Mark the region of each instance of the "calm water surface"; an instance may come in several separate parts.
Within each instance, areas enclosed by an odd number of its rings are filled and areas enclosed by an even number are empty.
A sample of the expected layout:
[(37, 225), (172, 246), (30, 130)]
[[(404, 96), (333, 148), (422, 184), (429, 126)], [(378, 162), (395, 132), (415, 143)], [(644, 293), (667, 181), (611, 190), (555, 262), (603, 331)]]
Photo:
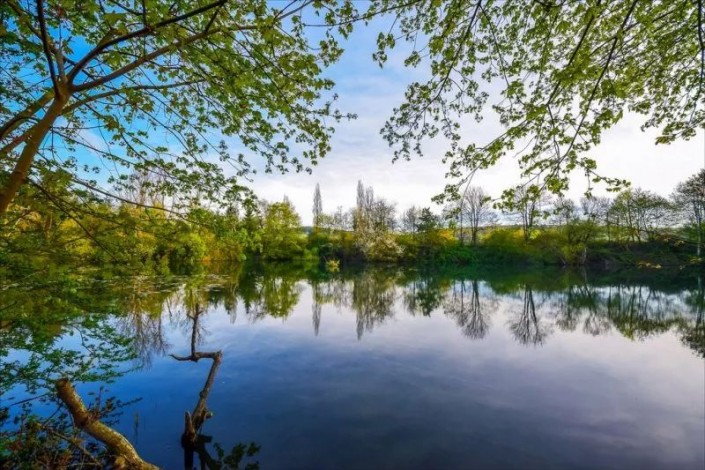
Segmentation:
[[(204, 451), (217, 461), (219, 448), (227, 455), (236, 444), (255, 442), (259, 450), (241, 463), (258, 461), (260, 468), (420, 468), (626, 468), (705, 469), (705, 342), (703, 281), (696, 275), (659, 278), (637, 275), (554, 271), (425, 273), (376, 270), (331, 275), (270, 269), (245, 271), (231, 275), (181, 278), (131, 278), (81, 284), (49, 297), (26, 286), (7, 287), (0, 309), (5, 388), (0, 407), (43, 392), (52, 378), (75, 374), (106, 361), (117, 364), (112, 384), (76, 381), (77, 390), (87, 399), (100, 389), (124, 402), (110, 422), (135, 445), (143, 458), (165, 468), (184, 468), (185, 455), (180, 443), (185, 411), (193, 409), (211, 371), (215, 377), (206, 399), (213, 416), (203, 425)], [(220, 366), (210, 359), (178, 361), (173, 356), (222, 351)], [(38, 324), (26, 320), (31, 309), (54, 315), (55, 320)], [(52, 401), (35, 403), (32, 413), (51, 413)], [(79, 351), (78, 356), (47, 355), (45, 344), (62, 352)], [(136, 359), (118, 358), (121, 348), (137, 351)], [(101, 313), (97, 320), (86, 321), (86, 313)], [(33, 354), (44, 361), (40, 367), (32, 361)], [(95, 363), (85, 365), (87, 356), (95, 356)]]

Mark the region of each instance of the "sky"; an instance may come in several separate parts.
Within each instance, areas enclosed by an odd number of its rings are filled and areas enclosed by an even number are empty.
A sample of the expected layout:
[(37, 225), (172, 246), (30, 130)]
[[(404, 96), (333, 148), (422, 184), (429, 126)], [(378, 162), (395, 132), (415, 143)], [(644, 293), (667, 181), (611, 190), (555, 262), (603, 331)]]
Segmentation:
[[(341, 111), (358, 114), (355, 121), (343, 121), (337, 125), (330, 154), (315, 167), (312, 173), (265, 174), (261, 172), (253, 177), (251, 186), (259, 197), (272, 201), (279, 201), (286, 195), (295, 206), (304, 224), (310, 224), (312, 219), (313, 192), (316, 184), (320, 184), (324, 212), (333, 212), (339, 205), (347, 209), (355, 205), (357, 180), (373, 187), (376, 195), (395, 203), (400, 211), (412, 206), (431, 206), (437, 213), (441, 209), (430, 201), (432, 197), (442, 192), (446, 182), (444, 178), (446, 168), (440, 160), (447, 147), (447, 141), (437, 140), (424, 145), (425, 157), (392, 163), (393, 149), (388, 146), (379, 132), (395, 107), (402, 103), (406, 86), (415, 79), (423, 79), (423, 71), (405, 68), (402, 63), (404, 48), (397, 48), (390, 54), (388, 63), (382, 70), (372, 59), (377, 34), (386, 24), (374, 21), (369, 27), (357, 29), (343, 45), (345, 52), (340, 61), (328, 70), (327, 75), (334, 79), (339, 96), (338, 107)], [(597, 162), (600, 175), (628, 179), (634, 187), (641, 187), (667, 196), (677, 184), (700, 170), (705, 164), (705, 136), (701, 132), (691, 141), (681, 141), (668, 145), (655, 145), (656, 132), (639, 130), (643, 120), (640, 116), (627, 114), (619, 124), (604, 134), (602, 143), (589, 153)], [(476, 173), (472, 184), (481, 186), (493, 197), (498, 197), (503, 190), (520, 182), (518, 164), (505, 158), (493, 168)], [(499, 133), (499, 126), (490, 122), (476, 124), (473, 120), (463, 127), (463, 134), (480, 141), (488, 140)], [(572, 179), (568, 196), (578, 200), (587, 187), (584, 175), (576, 174)], [(598, 187), (592, 192), (596, 195), (606, 194), (603, 188)]]

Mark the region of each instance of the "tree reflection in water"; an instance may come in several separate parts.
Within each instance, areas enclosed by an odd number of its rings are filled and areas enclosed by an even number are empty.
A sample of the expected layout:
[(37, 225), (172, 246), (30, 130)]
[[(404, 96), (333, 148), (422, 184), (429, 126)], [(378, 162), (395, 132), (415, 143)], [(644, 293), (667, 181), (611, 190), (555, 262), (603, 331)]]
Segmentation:
[(688, 292), (685, 296), (684, 303), (695, 312), (695, 321), (690, 325), (681, 326), (683, 344), (684, 343), (702, 357), (705, 358), (705, 289), (703, 285), (702, 277), (698, 275), (697, 282), (697, 289)]
[(127, 337), (132, 338), (135, 353), (140, 362), (140, 367), (150, 367), (153, 355), (163, 356), (171, 347), (166, 340), (163, 322), (163, 311), (173, 293), (175, 287), (168, 285), (160, 285), (152, 280), (141, 277), (137, 277), (127, 281), (122, 300), (121, 315), (117, 316), (116, 322), (121, 333)]
[[(465, 277), (461, 274), (425, 273), (369, 269), (355, 273), (322, 274), (303, 271), (241, 271), (234, 275), (163, 279), (131, 278), (108, 282), (68, 282), (1, 291), (0, 307), (0, 387), (3, 391), (0, 409), (0, 440), (3, 446), (17, 446), (21, 458), (90, 466), (93, 458), (103, 463), (110, 453), (100, 446), (91, 447), (78, 429), (74, 428), (53, 392), (56, 380), (66, 376), (73, 383), (106, 383), (135, 368), (148, 367), (153, 357), (165, 355), (171, 348), (164, 332), (175, 324), (190, 341), (189, 355), (175, 357), (182, 362), (213, 361), (200, 393), (185, 422), (185, 464), (192, 465), (197, 458), (206, 469), (242, 465), (257, 451), (257, 445), (235, 445), (228, 454), (202, 432), (208, 415), (207, 400), (223, 357), (221, 350), (203, 352), (201, 345), (206, 335), (203, 320), (211, 309), (222, 309), (233, 323), (240, 313), (248, 323), (271, 317), (286, 318), (296, 309), (306, 282), (311, 286), (313, 334), (321, 332), (325, 305), (354, 314), (358, 339), (401, 313), (435, 316), (440, 309), (470, 341), (485, 338), (502, 323), (520, 345), (544, 345), (556, 331), (569, 332), (578, 331), (595, 336), (614, 331), (636, 342), (671, 330), (695, 353), (705, 358), (705, 297), (701, 275), (665, 284), (662, 279), (638, 282), (603, 280), (596, 273), (589, 282), (584, 272), (576, 276), (561, 272), (554, 275), (479, 276)], [(101, 391), (99, 400), (88, 407), (108, 425), (125, 405)], [(41, 400), (42, 409), (58, 410), (53, 418), (36, 418), (32, 407)], [(4, 466), (13, 466), (0, 445), (0, 459), (5, 458)], [(507, 322), (491, 321), (507, 314)], [(13, 395), (23, 396), (22, 400), (8, 400)]]
[(379, 272), (365, 272), (354, 278), (350, 295), (350, 304), (356, 315), (356, 326), (358, 340), (362, 337), (364, 332), (372, 332), (375, 326), (384, 323), (386, 319), (394, 316), (394, 304), (397, 294), (394, 279)]
[[(395, 315), (395, 309), (402, 308), (407, 314), (428, 316), (440, 308), (446, 316), (454, 320), (462, 334), (470, 339), (482, 339), (491, 332), (491, 317), (499, 310), (509, 310), (508, 330), (519, 344), (539, 346), (548, 342), (555, 329), (570, 332), (579, 328), (584, 333), (597, 337), (614, 329), (629, 339), (638, 340), (676, 328), (686, 344), (696, 351), (703, 350), (703, 305), (702, 282), (696, 289), (665, 292), (651, 286), (636, 284), (596, 284), (588, 281), (585, 273), (566, 282), (562, 273), (556, 276), (554, 284), (543, 284), (539, 287), (531, 282), (509, 283), (503, 278), (497, 288), (492, 280), (481, 282), (477, 279), (456, 278), (439, 274), (402, 273), (381, 269), (368, 269), (347, 277), (343, 274), (322, 280), (318, 277), (307, 278), (305, 274), (279, 273), (267, 281), (264, 276), (256, 281), (260, 288), (249, 291), (249, 296), (243, 296), (243, 303), (260, 306), (246, 314), (251, 321), (257, 321), (268, 316), (287, 317), (298, 303), (301, 281), (308, 281), (312, 297), (312, 327), (314, 335), (319, 334), (324, 305), (332, 305), (340, 312), (347, 308), (355, 314), (358, 339)], [(518, 297), (519, 305), (511, 307), (511, 295)]]
[[(209, 371), (192, 412), (185, 411), (184, 420), (184, 430), (181, 437), (181, 444), (184, 451), (184, 468), (189, 469), (194, 468), (196, 454), (201, 468), (214, 469), (238, 469), (244, 463), (246, 469), (253, 470), (259, 468), (258, 462), (243, 462), (243, 460), (250, 459), (259, 452), (259, 446), (253, 443), (247, 445), (239, 443), (232, 447), (230, 453), (226, 454), (218, 443), (213, 444), (216, 456), (211, 455), (207, 445), (213, 441), (212, 436), (202, 434), (202, 429), (206, 421), (213, 416), (213, 412), (208, 409), (207, 400), (215, 381), (216, 374), (222, 362), (223, 354), (221, 350), (209, 352), (199, 351), (197, 347), (204, 336), (205, 331), (199, 320), (208, 312), (203, 309), (203, 297), (208, 298), (209, 291), (191, 287), (186, 287), (182, 303), (186, 312), (186, 317), (191, 324), (190, 331), (190, 354), (187, 356), (169, 355), (177, 361), (198, 363), (201, 359), (207, 359), (212, 361)], [(215, 304), (219, 299), (215, 297)], [(234, 300), (230, 299), (232, 306)]]
[(533, 289), (529, 284), (525, 284), (523, 291), (523, 300), (521, 309), (509, 322), (509, 328), (515, 338), (520, 344), (527, 345), (542, 345), (553, 332), (552, 326), (546, 323), (542, 317), (537, 312), (537, 307)]
[(481, 339), (486, 336), (491, 325), (491, 316), (497, 310), (499, 303), (495, 295), (489, 293), (481, 295), (478, 280), (469, 281), (464, 279), (454, 283), (450, 289), (449, 295), (447, 295), (444, 304), (444, 313), (455, 320), (457, 325), (465, 336), (472, 339)]

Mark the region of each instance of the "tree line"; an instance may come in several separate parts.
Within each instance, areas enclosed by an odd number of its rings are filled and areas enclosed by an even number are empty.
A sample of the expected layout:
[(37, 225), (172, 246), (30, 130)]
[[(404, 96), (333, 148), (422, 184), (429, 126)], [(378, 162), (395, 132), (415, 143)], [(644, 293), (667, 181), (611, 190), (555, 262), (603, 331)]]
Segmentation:
[(520, 234), (520, 238), (511, 242), (516, 245), (531, 244), (534, 239), (553, 236), (558, 249), (563, 251), (562, 261), (572, 263), (585, 256), (588, 245), (599, 243), (619, 245), (650, 242), (671, 237), (675, 243), (692, 247), (692, 255), (700, 259), (702, 253), (705, 207), (705, 169), (677, 185), (668, 198), (640, 188), (626, 188), (612, 197), (583, 197), (577, 202), (565, 197), (552, 197), (536, 185), (518, 186), (514, 188), (511, 204), (499, 204), (480, 186), (467, 186), (458, 199), (447, 204), (437, 213), (429, 207), (411, 207), (400, 211), (395, 204), (383, 198), (375, 197), (374, 189), (358, 181), (356, 206), (347, 210), (340, 206), (330, 213), (323, 212), (320, 186), (316, 185), (313, 213), (314, 229), (331, 233), (349, 232), (354, 244), (365, 257), (398, 258), (412, 239), (422, 246), (442, 243), (476, 247), (486, 242), (495, 241), (509, 230), (516, 229)]
[[(192, 201), (184, 214), (169, 210), (170, 198), (161, 193), (145, 174), (132, 175), (120, 194), (126, 202), (96, 198), (70, 190), (70, 176), (55, 172), (45, 172), (40, 185), (19, 196), (13, 207), (10, 222), (0, 227), (0, 267), (8, 276), (52, 269), (59, 271), (78, 266), (122, 266), (127, 269), (148, 269), (165, 270), (195, 269), (208, 262), (242, 262), (246, 259), (372, 262), (490, 262), (531, 259), (552, 264), (581, 264), (603, 248), (613, 252), (634, 252), (633, 246), (643, 246), (653, 252), (643, 258), (654, 264), (687, 263), (702, 256), (705, 176), (705, 169), (678, 185), (669, 198), (639, 188), (623, 190), (613, 198), (601, 197), (582, 198), (578, 203), (566, 198), (552, 198), (534, 188), (517, 188), (513, 206), (498, 208), (482, 187), (468, 186), (460, 199), (435, 212), (431, 207), (410, 207), (403, 211), (359, 180), (356, 190), (356, 206), (326, 213), (319, 185), (314, 192), (312, 231), (308, 233), (290, 200), (266, 201), (250, 193), (246, 198), (232, 199), (224, 209)], [(669, 243), (679, 256), (670, 259), (658, 244)], [(625, 262), (633, 264), (640, 260), (634, 257)], [(532, 255), (544, 251), (541, 260)]]

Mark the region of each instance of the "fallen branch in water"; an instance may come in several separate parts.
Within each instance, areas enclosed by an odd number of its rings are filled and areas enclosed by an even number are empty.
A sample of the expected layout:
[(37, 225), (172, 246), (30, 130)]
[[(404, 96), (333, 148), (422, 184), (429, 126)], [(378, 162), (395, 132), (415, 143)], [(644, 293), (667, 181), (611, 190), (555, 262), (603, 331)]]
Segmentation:
[(203, 388), (199, 394), (199, 399), (192, 413), (185, 412), (185, 428), (182, 437), (182, 444), (193, 446), (196, 442), (198, 433), (206, 419), (210, 418), (210, 413), (207, 407), (207, 398), (213, 385), (216, 374), (222, 360), (222, 351), (217, 352), (199, 353), (192, 354), (190, 357), (182, 358), (171, 355), (176, 359), (181, 361), (188, 360), (196, 362), (202, 358), (209, 358), (213, 360), (209, 373)]
[(72, 417), (75, 426), (83, 430), (91, 436), (106, 445), (110, 451), (116, 455), (115, 468), (127, 468), (141, 470), (157, 470), (158, 467), (142, 460), (130, 442), (121, 434), (101, 422), (91, 414), (69, 380), (63, 377), (56, 382), (56, 388), (58, 396), (68, 409)]
[(184, 450), (185, 468), (193, 468), (194, 451), (198, 454), (207, 467), (211, 468), (212, 460), (205, 447), (206, 443), (210, 441), (210, 437), (199, 435), (204, 422), (213, 415), (207, 408), (207, 399), (214, 382), (217, 371), (222, 361), (222, 351), (208, 352), (200, 352), (196, 350), (199, 335), (198, 324), (200, 316), (204, 313), (199, 303), (196, 303), (193, 314), (189, 315), (193, 321), (189, 356), (178, 356), (174, 354), (169, 355), (177, 361), (186, 361), (197, 362), (201, 359), (212, 359), (212, 364), (196, 405), (192, 413), (186, 411), (184, 417), (184, 431), (181, 437), (181, 443)]
[(201, 359), (206, 358), (216, 360), (216, 356), (222, 355), (220, 351), (215, 352), (194, 352), (188, 356), (178, 356), (174, 354), (170, 354), (170, 356), (178, 361), (186, 361), (197, 362)]

